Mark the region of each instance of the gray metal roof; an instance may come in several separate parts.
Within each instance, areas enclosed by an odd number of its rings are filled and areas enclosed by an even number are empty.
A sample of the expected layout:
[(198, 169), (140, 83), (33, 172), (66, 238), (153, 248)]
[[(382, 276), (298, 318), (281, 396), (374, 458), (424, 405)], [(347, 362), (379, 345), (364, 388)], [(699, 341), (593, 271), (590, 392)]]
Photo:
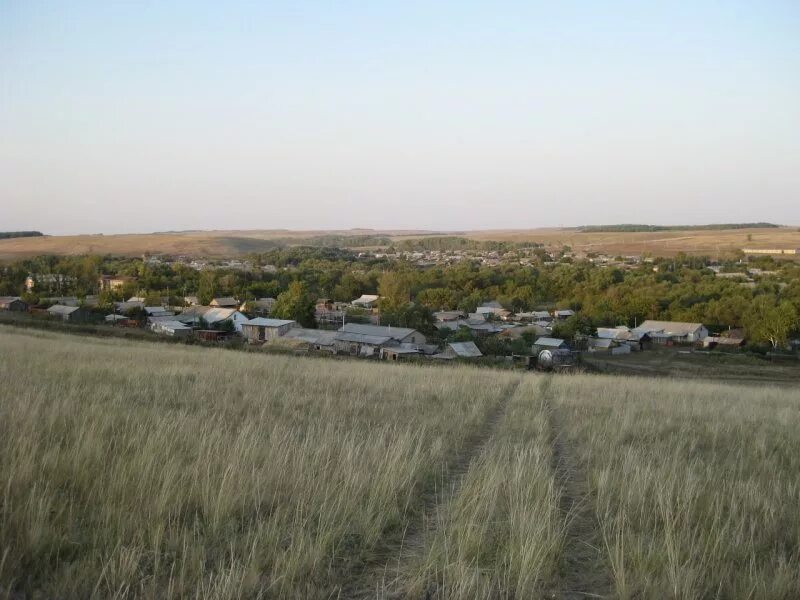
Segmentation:
[(566, 343), (563, 339), (545, 337), (541, 337), (536, 340), (534, 345), (538, 346), (551, 347), (556, 348)]
[(355, 333), (348, 332), (339, 330), (335, 338), (337, 341), (359, 343), (370, 345), (382, 345), (392, 341), (393, 338), (386, 336), (378, 336)]
[(53, 314), (66, 315), (71, 314), (80, 308), (76, 306), (71, 306), (59, 305), (57, 304), (47, 309), (47, 311)]
[(272, 328), (277, 328), (295, 323), (297, 321), (290, 320), (267, 318), (255, 318), (243, 323), (243, 326), (254, 326)]
[(346, 323), (338, 331), (349, 333), (380, 337), (388, 337), (399, 341), (417, 332), (414, 329), (408, 328), (350, 323)]
[(482, 354), (474, 342), (452, 342), (447, 345), (460, 357), (480, 357)]

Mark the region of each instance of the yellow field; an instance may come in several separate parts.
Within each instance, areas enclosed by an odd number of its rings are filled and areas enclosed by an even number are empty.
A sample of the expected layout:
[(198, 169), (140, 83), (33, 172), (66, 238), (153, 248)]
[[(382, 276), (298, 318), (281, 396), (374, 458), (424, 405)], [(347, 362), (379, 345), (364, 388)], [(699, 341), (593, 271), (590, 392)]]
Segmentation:
[[(44, 254), (68, 255), (103, 254), (134, 256), (147, 252), (174, 255), (235, 256), (253, 252), (262, 252), (271, 248), (270, 240), (307, 238), (324, 235), (382, 235), (396, 240), (413, 238), (435, 232), (357, 229), (353, 230), (311, 231), (266, 230), (234, 231), (203, 231), (142, 234), (109, 235), (48, 236), (36, 238), (17, 238), (0, 240), (0, 259), (24, 258)], [(783, 227), (778, 229), (743, 229), (708, 231), (679, 231), (623, 233), (579, 233), (573, 229), (548, 228), (544, 229), (446, 232), (438, 232), (442, 235), (459, 235), (477, 240), (526, 241), (542, 243), (549, 248), (559, 249), (566, 244), (580, 252), (595, 252), (616, 255), (638, 255), (647, 252), (654, 256), (672, 256), (680, 252), (725, 257), (744, 247), (775, 247), (800, 248), (800, 227)]]
[(330, 360), (25, 331), (3, 326), (0, 335), (0, 598), (420, 598), (464, 600), (479, 598), (798, 598), (800, 591), (800, 399), (796, 390), (687, 381), (516, 373), (459, 366), (441, 367)]

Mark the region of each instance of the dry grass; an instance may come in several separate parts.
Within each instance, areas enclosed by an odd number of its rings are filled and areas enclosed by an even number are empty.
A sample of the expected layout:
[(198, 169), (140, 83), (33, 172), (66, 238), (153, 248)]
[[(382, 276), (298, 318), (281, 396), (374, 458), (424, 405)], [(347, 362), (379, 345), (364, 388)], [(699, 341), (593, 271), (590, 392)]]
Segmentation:
[(430, 483), (474, 428), (482, 423), (498, 392), (501, 374), (463, 369), (446, 378), (435, 368), (408, 370), (387, 365), (349, 363), (339, 367), (327, 362), (188, 348), (162, 348), (128, 342), (75, 338), (46, 334), (12, 334), (0, 333), (0, 380), (4, 381), (0, 406), (0, 585), (53, 597), (126, 596), (171, 597), (325, 597), (335, 594), (341, 574), (365, 558), (378, 540), (414, 517), (420, 490)]
[(583, 376), (556, 379), (554, 387), (558, 409), (563, 411), (569, 438), (579, 452), (587, 468), (597, 516), (612, 567), (617, 595), (622, 598), (798, 598), (800, 589), (800, 392), (768, 388), (740, 388), (718, 384), (636, 380), (617, 378), (597, 379)]
[(544, 377), (528, 376), (511, 399), (506, 412), (496, 425), (492, 434), (457, 486), (447, 494), (428, 525), (420, 547), (408, 549), (408, 556), (398, 561), (398, 573), (392, 573), (381, 595), (414, 598), (470, 599), (475, 598), (541, 598), (554, 581), (563, 549), (564, 518), (559, 512), (559, 491), (552, 468), (552, 450), (546, 403), (541, 389)]
[[(443, 368), (330, 361), (3, 329), (0, 337), (0, 595), (70, 598), (334, 598), (374, 580), (369, 565), (389, 565), (374, 595), (449, 598), (570, 597), (564, 586), (576, 584), (575, 568), (598, 569), (573, 552), (584, 529), (563, 508), (566, 493), (584, 493), (591, 508), (615, 595), (624, 598), (797, 598), (800, 594), (800, 395), (796, 391), (677, 381), (581, 376), (542, 376), (468, 368)], [(554, 455), (569, 453), (584, 476), (563, 485)], [(418, 531), (412, 544), (403, 532)], [(569, 564), (571, 581), (561, 577)]]

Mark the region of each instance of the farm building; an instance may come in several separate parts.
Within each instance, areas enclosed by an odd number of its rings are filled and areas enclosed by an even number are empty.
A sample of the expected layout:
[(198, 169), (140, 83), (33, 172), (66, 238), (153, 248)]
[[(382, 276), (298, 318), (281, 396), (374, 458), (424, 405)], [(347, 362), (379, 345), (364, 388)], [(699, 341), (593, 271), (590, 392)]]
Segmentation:
[(221, 297), (212, 299), (208, 306), (216, 308), (239, 308), (239, 302), (235, 298), (231, 297)]
[(707, 336), (702, 341), (703, 348), (722, 350), (737, 350), (744, 346), (745, 342), (743, 338), (712, 336)]
[(246, 315), (232, 308), (218, 308), (207, 306), (195, 306), (187, 308), (173, 319), (183, 323), (198, 326), (204, 321), (209, 327), (216, 328), (224, 327), (226, 323), (231, 323), (234, 330), (241, 333), (242, 329), (242, 324), (248, 321)]
[(189, 337), (192, 333), (192, 327), (175, 320), (158, 320), (151, 323), (150, 328), (153, 332), (163, 335), (174, 337)]
[(54, 318), (59, 318), (64, 321), (73, 322), (79, 322), (88, 320), (89, 314), (85, 309), (75, 306), (68, 306), (56, 304), (47, 309), (47, 314)]
[(335, 338), (338, 332), (326, 330), (310, 329), (299, 327), (292, 327), (284, 334), (283, 338), (293, 339), (307, 343), (309, 348), (320, 351), (324, 351), (336, 353)]
[(426, 343), (426, 339), (424, 335), (418, 331), (410, 328), (370, 325), (365, 324), (347, 323), (340, 328), (339, 332), (372, 336), (377, 337), (387, 337), (399, 344), (408, 343), (422, 345)]
[(126, 316), (117, 314), (110, 314), (105, 316), (104, 321), (108, 324), (116, 324), (128, 321), (128, 319)]
[(692, 343), (700, 341), (708, 336), (708, 330), (700, 323), (693, 323), (664, 321), (646, 320), (639, 326), (631, 330), (631, 333), (640, 336), (646, 334), (655, 342), (660, 344), (681, 343)]
[(28, 308), (28, 304), (19, 297), (9, 296), (0, 297), (0, 310), (3, 310), (19, 312), (25, 312)]
[(260, 317), (242, 323), (242, 332), (245, 338), (252, 343), (269, 341), (285, 335), (292, 327), (296, 325), (296, 321), (292, 320), (273, 319)]
[(482, 354), (474, 342), (452, 342), (447, 344), (444, 350), (440, 353), (435, 355), (434, 358), (450, 360), (458, 358), (477, 358), (483, 356)]
[(337, 352), (347, 353), (354, 356), (359, 356), (368, 357), (380, 352), (381, 348), (398, 345), (397, 341), (388, 336), (371, 335), (358, 333), (353, 333), (339, 330), (335, 338), (335, 347)]
[(353, 301), (350, 303), (354, 306), (371, 309), (377, 306), (379, 299), (379, 295), (363, 295)]
[(411, 357), (417, 357), (421, 355), (421, 351), (416, 347), (411, 347), (403, 345), (399, 346), (381, 348), (380, 353), (380, 358), (385, 360), (396, 361), (405, 359)]
[(557, 338), (545, 337), (541, 337), (536, 340), (532, 347), (533, 351), (538, 354), (541, 351), (547, 349), (551, 350), (556, 349), (569, 349), (568, 345), (565, 340)]
[(629, 354), (631, 351), (631, 347), (628, 343), (609, 338), (591, 338), (587, 341), (589, 352), (600, 353), (605, 353), (615, 355)]

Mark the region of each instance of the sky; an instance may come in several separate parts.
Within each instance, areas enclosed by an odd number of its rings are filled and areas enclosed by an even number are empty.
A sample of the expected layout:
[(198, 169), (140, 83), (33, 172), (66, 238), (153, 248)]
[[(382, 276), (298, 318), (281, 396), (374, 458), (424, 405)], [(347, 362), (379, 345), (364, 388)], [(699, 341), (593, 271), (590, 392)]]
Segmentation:
[(800, 225), (800, 3), (795, 0), (649, 2), (541, 1), (267, 2), (153, 2), (0, 0), (0, 231), (37, 229), (49, 234), (110, 233), (200, 229), (337, 229), (355, 227), (464, 230), (620, 223), (687, 224), (764, 221)]

